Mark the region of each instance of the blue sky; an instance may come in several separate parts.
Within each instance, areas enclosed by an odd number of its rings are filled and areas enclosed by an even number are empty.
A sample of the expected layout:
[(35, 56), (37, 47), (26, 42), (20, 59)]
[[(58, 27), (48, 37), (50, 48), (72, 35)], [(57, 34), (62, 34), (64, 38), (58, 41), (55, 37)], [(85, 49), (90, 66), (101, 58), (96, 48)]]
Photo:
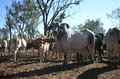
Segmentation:
[[(81, 23), (84, 24), (85, 20), (89, 19), (91, 20), (95, 20), (99, 18), (100, 18), (103, 23), (104, 23), (104, 27), (106, 30), (107, 31), (108, 29), (113, 27), (112, 24), (107, 18), (106, 14), (110, 14), (113, 10), (120, 7), (120, 0), (84, 0), (80, 3), (80, 7), (76, 8), (77, 7), (73, 8), (73, 12), (75, 9), (76, 13), (76, 14), (73, 15), (72, 18), (70, 17), (64, 20), (63, 22), (64, 22), (68, 23), (71, 27), (74, 26), (81, 24)], [(4, 27), (5, 21), (5, 15), (6, 11), (5, 8), (6, 4), (8, 6), (10, 6), (12, 2), (12, 0), (0, 0), (0, 5), (1, 3), (0, 8), (0, 28), (3, 27)], [(38, 28), (41, 34), (42, 32), (43, 34), (43, 27), (41, 24)]]

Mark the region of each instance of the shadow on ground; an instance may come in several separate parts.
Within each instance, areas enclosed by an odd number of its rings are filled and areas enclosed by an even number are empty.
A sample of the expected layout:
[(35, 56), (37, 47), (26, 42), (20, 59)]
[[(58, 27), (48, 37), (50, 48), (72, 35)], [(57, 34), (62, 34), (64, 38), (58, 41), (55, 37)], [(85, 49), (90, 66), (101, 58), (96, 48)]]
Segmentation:
[(39, 76), (47, 74), (50, 74), (56, 72), (64, 71), (68, 70), (72, 70), (72, 69), (84, 66), (89, 64), (91, 63), (81, 63), (83, 64), (71, 63), (73, 64), (65, 65), (59, 65), (46, 67), (41, 70), (35, 70), (27, 72), (22, 72), (14, 74), (7, 75), (5, 76), (0, 77), (4, 79), (13, 78), (20, 78), (34, 76)]
[(108, 72), (112, 70), (119, 69), (116, 67), (112, 67), (109, 65), (101, 68), (93, 68), (86, 71), (81, 74), (76, 78), (79, 79), (98, 79), (98, 75), (102, 73)]

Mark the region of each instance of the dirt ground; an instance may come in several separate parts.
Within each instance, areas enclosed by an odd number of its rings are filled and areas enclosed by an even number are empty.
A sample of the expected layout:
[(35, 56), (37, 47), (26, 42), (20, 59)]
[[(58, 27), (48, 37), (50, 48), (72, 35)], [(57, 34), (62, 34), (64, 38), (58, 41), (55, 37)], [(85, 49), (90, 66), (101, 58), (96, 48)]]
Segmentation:
[(42, 63), (39, 63), (39, 61), (37, 57), (29, 56), (25, 56), (27, 57), (22, 56), (18, 58), (18, 61), (14, 62), (12, 56), (5, 56), (0, 58), (0, 79), (120, 79), (120, 70), (119, 68), (115, 68), (111, 67), (108, 65), (106, 60), (104, 58), (104, 62), (100, 63), (97, 62), (93, 63), (88, 63), (90, 62), (84, 63), (76, 63), (76, 60), (69, 60), (69, 64), (67, 65), (62, 65), (63, 59), (50, 59)]

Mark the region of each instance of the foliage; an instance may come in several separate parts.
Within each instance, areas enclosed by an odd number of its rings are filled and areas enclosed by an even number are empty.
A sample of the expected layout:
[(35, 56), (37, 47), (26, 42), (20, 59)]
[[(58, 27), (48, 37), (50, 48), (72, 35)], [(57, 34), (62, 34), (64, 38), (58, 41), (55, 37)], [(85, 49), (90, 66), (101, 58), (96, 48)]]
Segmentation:
[(120, 7), (114, 10), (109, 14), (107, 14), (108, 19), (113, 23), (113, 26), (118, 27), (120, 28)]
[[(11, 20), (12, 26), (14, 28), (12, 28), (15, 32), (16, 30), (19, 36), (20, 34), (20, 37), (23, 37), (24, 34), (27, 34), (28, 36), (28, 38), (30, 38), (34, 37), (36, 30), (38, 30), (37, 27), (39, 24), (39, 19), (41, 15), (41, 12), (37, 9), (39, 9), (34, 0), (23, 0), (23, 2), (19, 1), (18, 2), (15, 0), (13, 0), (11, 7), (6, 7), (8, 8), (7, 11), (8, 9), (7, 13), (9, 16), (10, 22)], [(9, 25), (6, 21), (6, 25), (9, 26)]]
[(0, 28), (0, 38), (2, 38), (6, 40), (8, 39), (8, 29), (6, 28)]
[(72, 8), (73, 5), (79, 5), (79, 4), (81, 0), (37, 0), (37, 2), (39, 5), (40, 11), (42, 12), (42, 16), (44, 28), (44, 34), (45, 36), (47, 32), (47, 28), (51, 25), (53, 21), (57, 19), (58, 21), (62, 22), (63, 19), (67, 16), (66, 13), (67, 10)]
[(103, 28), (103, 24), (100, 19), (95, 20), (97, 21), (91, 20), (88, 19), (88, 21), (87, 19), (84, 25), (81, 24), (76, 27), (72, 27), (73, 30), (77, 30), (86, 28), (92, 31), (97, 34), (100, 33), (104, 33), (105, 35), (105, 29)]

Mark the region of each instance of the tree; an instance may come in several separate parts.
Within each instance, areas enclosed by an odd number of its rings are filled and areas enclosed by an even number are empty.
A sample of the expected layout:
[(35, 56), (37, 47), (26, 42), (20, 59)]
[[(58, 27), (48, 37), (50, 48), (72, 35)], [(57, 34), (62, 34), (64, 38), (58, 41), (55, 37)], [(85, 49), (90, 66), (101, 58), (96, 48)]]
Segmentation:
[[(35, 37), (34, 36), (35, 33), (33, 32), (37, 32), (34, 30), (38, 30), (36, 29), (39, 23), (39, 19), (41, 15), (41, 12), (37, 9), (39, 9), (38, 5), (33, 1), (35, 0), (23, 0), (23, 2), (19, 1), (18, 2), (14, 0), (12, 3), (11, 7), (7, 7), (9, 8), (8, 13), (8, 14), (10, 18), (9, 17), (10, 21), (14, 22), (12, 23), (13, 25), (12, 24), (13, 28), (14, 31), (17, 31), (18, 35), (21, 37), (24, 37), (22, 36), (26, 33), (28, 35), (28, 39), (29, 38)], [(9, 26), (8, 23), (7, 26)], [(29, 34), (31, 34), (32, 32), (32, 35)]]
[(78, 24), (76, 28), (76, 26), (71, 27), (72, 30), (77, 30), (82, 29), (82, 25), (83, 26), (81, 23), (79, 26)]
[(31, 1), (30, 3), (30, 0), (26, 0), (28, 1), (24, 1), (24, 5), (27, 10), (26, 9), (27, 16), (28, 20), (27, 18), (28, 21), (26, 23), (26, 27), (25, 31), (28, 35), (29, 40), (30, 39), (36, 37), (36, 35), (39, 31), (38, 32), (38, 28), (37, 28), (40, 23), (40, 19), (39, 21), (41, 14), (40, 10), (39, 12), (39, 6), (33, 1), (32, 3), (32, 0)]
[(103, 24), (100, 19), (98, 19), (94, 21), (95, 20), (88, 20), (90, 19), (86, 20), (84, 25), (81, 24), (76, 27), (72, 27), (72, 29), (78, 30), (81, 29), (86, 28), (92, 31), (97, 34), (100, 33), (104, 33), (105, 35), (105, 29), (103, 28)]
[(107, 18), (113, 23), (113, 26), (118, 27), (120, 28), (120, 7), (116, 9), (111, 12), (111, 14), (107, 14)]
[(47, 35), (47, 28), (51, 25), (54, 20), (58, 19), (58, 20), (62, 21), (63, 18), (64, 20), (65, 16), (67, 17), (65, 14), (66, 10), (70, 8), (72, 8), (73, 5), (78, 5), (79, 4), (81, 0), (37, 0), (37, 2), (39, 5), (40, 11), (42, 12), (42, 16), (44, 28), (44, 35)]
[(14, 23), (12, 18), (9, 14), (10, 9), (8, 9), (10, 8), (6, 6), (6, 17), (5, 21), (6, 19), (6, 24), (5, 25), (7, 29), (8, 27), (8, 31), (10, 35), (8, 36), (10, 36), (10, 40), (9, 45), (11, 45), (12, 33), (13, 23)]

